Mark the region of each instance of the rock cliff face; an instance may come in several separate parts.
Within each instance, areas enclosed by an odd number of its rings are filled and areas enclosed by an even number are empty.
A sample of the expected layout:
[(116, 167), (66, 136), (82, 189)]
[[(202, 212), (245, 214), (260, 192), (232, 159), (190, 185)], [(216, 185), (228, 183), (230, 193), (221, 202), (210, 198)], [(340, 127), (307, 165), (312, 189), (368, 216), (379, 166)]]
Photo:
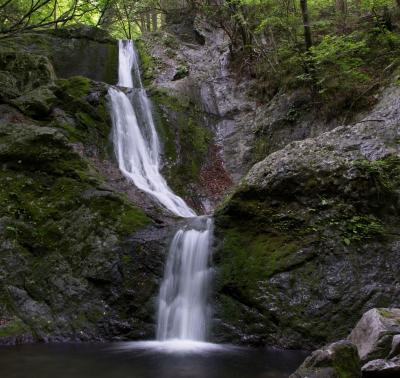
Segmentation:
[[(72, 39), (47, 34), (28, 35), (4, 42), (0, 49), (0, 99), (0, 246), (0, 343), (58, 340), (129, 339), (150, 337), (154, 336), (154, 298), (157, 294), (162, 273), (169, 233), (164, 221), (168, 220), (153, 202), (133, 188), (121, 175), (114, 161), (110, 137), (111, 125), (107, 109), (107, 85), (82, 76), (69, 76), (74, 73), (87, 74), (91, 76), (85, 67), (74, 67), (67, 71), (57, 61), (63, 59), (59, 52), (73, 51), (71, 59), (80, 55), (73, 45), (86, 38), (81, 46), (95, 44), (95, 51), (102, 42), (92, 41), (85, 33)], [(102, 58), (96, 55), (89, 58), (91, 62)], [(106, 80), (102, 73), (98, 72), (99, 78)], [(34, 53), (27, 51), (28, 47), (33, 49)], [(107, 39), (106, 48), (111, 42)]]
[(2, 48), (7, 48), (17, 51), (46, 56), (50, 61), (58, 78), (67, 78), (78, 75), (109, 84), (114, 84), (117, 82), (118, 68), (118, 48), (115, 40), (102, 30), (81, 25), (64, 29), (42, 32), (27, 33), (3, 40), (1, 44)]
[(394, 86), (382, 92), (379, 104), (361, 121), (353, 125), (339, 127), (316, 138), (292, 143), (281, 150), (271, 154), (252, 168), (233, 194), (216, 213), (216, 229), (220, 241), (216, 258), (219, 271), (217, 282), (217, 315), (216, 330), (221, 339), (257, 343), (266, 343), (288, 347), (311, 347), (346, 335), (362, 313), (373, 307), (398, 306), (400, 295), (398, 277), (400, 256), (399, 221), (400, 158), (399, 137), (399, 87)]
[[(249, 158), (253, 133), (249, 127), (251, 115), (255, 107), (255, 103), (247, 98), (244, 84), (237, 83), (229, 68), (229, 45), (223, 31), (207, 26), (205, 22), (189, 14), (170, 21), (170, 25), (165, 30), (145, 35), (138, 43), (142, 58), (145, 81), (149, 86), (152, 99), (159, 117), (160, 134), (164, 136), (166, 161), (164, 172), (175, 191), (179, 193), (201, 211), (210, 213), (225, 194), (227, 190), (245, 174), (252, 164)], [(182, 18), (187, 21), (182, 24)], [(178, 151), (175, 157), (173, 151)]]

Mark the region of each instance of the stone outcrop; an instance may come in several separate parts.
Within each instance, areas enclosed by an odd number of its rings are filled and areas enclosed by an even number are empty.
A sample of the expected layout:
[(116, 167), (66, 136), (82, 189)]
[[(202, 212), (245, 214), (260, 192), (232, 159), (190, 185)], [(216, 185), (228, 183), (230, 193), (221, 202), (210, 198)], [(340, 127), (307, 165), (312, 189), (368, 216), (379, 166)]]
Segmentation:
[(272, 154), (252, 168), (233, 194), (225, 201), (216, 214), (217, 251), (215, 258), (218, 269), (216, 306), (217, 320), (215, 324), (216, 339), (256, 343), (277, 344), (286, 347), (311, 348), (347, 335), (364, 312), (374, 307), (399, 306), (400, 290), (397, 281), (400, 260), (399, 217), (400, 162), (399, 133), (400, 115), (398, 111), (400, 90), (396, 85), (384, 91), (377, 106), (357, 124), (339, 127), (316, 138), (291, 143), (283, 149)]

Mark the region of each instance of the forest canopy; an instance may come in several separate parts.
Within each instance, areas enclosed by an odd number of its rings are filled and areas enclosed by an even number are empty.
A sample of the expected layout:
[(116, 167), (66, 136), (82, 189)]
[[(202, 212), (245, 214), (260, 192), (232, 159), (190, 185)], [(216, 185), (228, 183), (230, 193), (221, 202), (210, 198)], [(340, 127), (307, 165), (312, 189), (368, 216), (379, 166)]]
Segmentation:
[(85, 24), (102, 28), (115, 37), (131, 39), (143, 33), (156, 31), (164, 27), (172, 13), (184, 16), (188, 11), (201, 16), (213, 27), (223, 29), (229, 41), (233, 66), (239, 75), (255, 79), (253, 95), (261, 101), (266, 101), (283, 89), (305, 88), (314, 94), (314, 100), (328, 103), (333, 112), (362, 106), (371, 101), (370, 94), (387, 80), (399, 65), (400, 39), (399, 30), (400, 0), (0, 0), (0, 39), (35, 30), (55, 29), (75, 24)]

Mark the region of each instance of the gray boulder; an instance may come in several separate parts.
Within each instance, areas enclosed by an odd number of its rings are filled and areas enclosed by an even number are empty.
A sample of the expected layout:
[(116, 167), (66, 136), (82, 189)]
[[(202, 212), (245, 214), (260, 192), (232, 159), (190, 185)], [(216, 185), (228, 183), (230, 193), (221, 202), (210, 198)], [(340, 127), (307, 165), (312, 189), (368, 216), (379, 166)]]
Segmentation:
[(394, 345), (394, 335), (400, 335), (400, 309), (377, 309), (375, 308), (365, 313), (354, 329), (352, 331), (348, 339), (357, 346), (361, 361), (365, 363), (372, 360), (387, 358), (391, 353), (391, 349), (398, 350), (398, 338), (396, 338), (397, 344)]

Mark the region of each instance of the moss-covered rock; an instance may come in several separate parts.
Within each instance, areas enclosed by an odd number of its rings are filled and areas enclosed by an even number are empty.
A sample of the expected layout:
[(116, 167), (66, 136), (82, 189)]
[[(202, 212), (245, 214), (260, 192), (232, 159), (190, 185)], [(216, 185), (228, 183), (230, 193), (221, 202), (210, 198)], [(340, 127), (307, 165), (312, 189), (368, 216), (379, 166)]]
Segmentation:
[(395, 335), (400, 335), (400, 309), (388, 308), (375, 308), (365, 313), (349, 335), (348, 339), (357, 346), (360, 358), (363, 363), (376, 359), (384, 359), (390, 356)]
[[(400, 290), (394, 283), (400, 260), (399, 238), (396, 230), (399, 226), (400, 150), (397, 142), (399, 121), (396, 108), (397, 88), (387, 90), (378, 106), (364, 121), (352, 126), (338, 128), (317, 138), (292, 143), (284, 149), (270, 155), (263, 161), (255, 165), (234, 193), (218, 210), (216, 218), (216, 231), (219, 240), (216, 257), (218, 267), (217, 282), (217, 320), (215, 329), (219, 339), (272, 344), (288, 347), (309, 348), (346, 336), (362, 314), (371, 307), (398, 306)], [(377, 119), (385, 114), (384, 122), (368, 121)]]
[[(2, 47), (0, 47), (0, 69), (3, 73), (1, 77), (4, 81), (4, 85), (1, 86), (6, 90), (2, 91), (2, 97), (5, 99), (17, 97), (18, 94), (21, 94), (37, 88), (41, 86), (53, 83), (55, 76), (54, 70), (49, 60), (44, 56), (43, 56), (21, 51), (17, 51)], [(11, 84), (15, 84), (14, 91), (10, 93), (10, 89)]]
[(212, 142), (212, 134), (210, 130), (206, 128), (202, 120), (202, 114), (198, 106), (193, 102), (186, 98), (182, 98), (177, 94), (166, 90), (153, 88), (151, 95), (156, 111), (156, 122), (160, 137), (163, 144), (163, 159), (164, 165), (162, 171), (172, 189), (179, 195), (186, 199), (191, 205), (201, 211), (201, 203), (198, 196), (201, 169), (205, 164), (209, 156), (209, 149)]
[(199, 44), (193, 45), (182, 44), (181, 36), (164, 30), (144, 35), (135, 43), (139, 53), (144, 84), (149, 90), (149, 95), (154, 105), (156, 123), (164, 150), (163, 161), (163, 173), (173, 190), (182, 197), (200, 213), (212, 213), (216, 203), (220, 201), (227, 188), (232, 185), (232, 180), (226, 170), (221, 145), (217, 143), (216, 136), (217, 125), (221, 120), (219, 109), (225, 111), (225, 107), (230, 101), (222, 97), (216, 100), (214, 84), (223, 81), (218, 75), (222, 75), (219, 57), (212, 56), (214, 51), (220, 52), (219, 47), (203, 47)]
[(312, 353), (312, 355), (306, 359), (296, 372), (291, 375), (290, 378), (361, 378), (361, 366), (356, 346), (347, 341), (340, 341), (331, 344), (323, 348)]
[(53, 91), (48, 87), (42, 86), (20, 96), (11, 102), (12, 104), (19, 108), (24, 114), (31, 116), (34, 118), (38, 118), (47, 116), (53, 109), (57, 99)]
[[(56, 81), (48, 59), (27, 53), (11, 52), (6, 57), (16, 57), (22, 62), (12, 61), (2, 65), (1, 69), (14, 76), (18, 92), (12, 96), (7, 86), (0, 88), (0, 94), (12, 105), (0, 105), (0, 250), (0, 344), (55, 340), (91, 340), (153, 337), (153, 304), (163, 267), (166, 233), (163, 227), (154, 228), (152, 219), (128, 197), (125, 190), (114, 183), (123, 180), (114, 162), (110, 140), (111, 124), (107, 109), (107, 85), (80, 76)], [(29, 71), (38, 78), (29, 77)]]

